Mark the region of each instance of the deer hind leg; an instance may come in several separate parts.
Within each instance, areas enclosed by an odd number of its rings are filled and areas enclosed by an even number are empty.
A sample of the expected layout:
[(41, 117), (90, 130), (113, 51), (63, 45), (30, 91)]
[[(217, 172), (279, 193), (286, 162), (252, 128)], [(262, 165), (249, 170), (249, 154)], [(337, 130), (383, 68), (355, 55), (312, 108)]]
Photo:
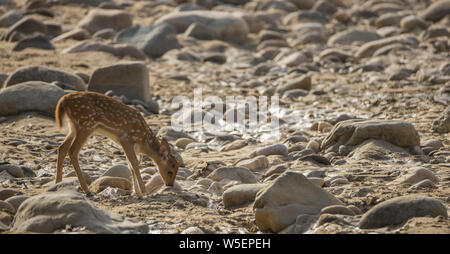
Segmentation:
[(92, 133), (92, 131), (88, 130), (78, 131), (80, 130), (78, 130), (69, 149), (69, 156), (71, 160), (73, 166), (80, 183), (81, 188), (86, 195), (90, 195), (90, 191), (86, 182), (83, 175), (79, 165), (78, 158), (79, 152), (82, 146)]
[(65, 157), (66, 157), (70, 147), (73, 141), (74, 135), (71, 133), (69, 133), (66, 137), (62, 144), (58, 147), (57, 167), (56, 170), (56, 178), (55, 183), (58, 183), (62, 181), (62, 171)]
[(133, 178), (133, 184), (135, 192), (139, 196), (146, 192), (145, 186), (142, 179), (140, 174), (139, 163), (133, 145), (125, 142), (122, 142), (121, 144), (128, 160), (131, 165), (131, 171)]

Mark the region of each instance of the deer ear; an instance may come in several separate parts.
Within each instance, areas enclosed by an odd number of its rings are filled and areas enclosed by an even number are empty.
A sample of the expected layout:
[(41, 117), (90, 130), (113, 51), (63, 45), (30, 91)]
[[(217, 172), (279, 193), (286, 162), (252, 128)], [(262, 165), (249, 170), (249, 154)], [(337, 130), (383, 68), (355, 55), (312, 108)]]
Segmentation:
[(164, 137), (161, 141), (160, 151), (161, 157), (164, 159), (162, 160), (167, 160), (170, 152), (170, 147), (166, 139)]

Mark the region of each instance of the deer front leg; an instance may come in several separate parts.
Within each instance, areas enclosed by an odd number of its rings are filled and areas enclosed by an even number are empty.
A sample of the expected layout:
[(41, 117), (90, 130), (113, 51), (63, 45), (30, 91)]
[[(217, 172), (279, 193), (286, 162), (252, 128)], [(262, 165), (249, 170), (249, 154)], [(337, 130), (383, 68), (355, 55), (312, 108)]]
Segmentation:
[(69, 156), (71, 160), (72, 164), (74, 168), (79, 181), (81, 187), (84, 193), (88, 196), (92, 195), (91, 194), (87, 184), (85, 180), (79, 165), (78, 158), (79, 152), (82, 146), (89, 136), (90, 136), (91, 132), (77, 132), (77, 133), (73, 141), (69, 150)]
[(133, 184), (135, 192), (138, 196), (142, 196), (141, 195), (146, 193), (145, 185), (141, 177), (140, 173), (139, 162), (136, 155), (134, 148), (132, 144), (126, 142), (122, 142), (121, 144), (128, 160), (131, 165), (131, 172), (133, 176)]
[(73, 137), (70, 133), (65, 139), (62, 144), (58, 147), (58, 155), (57, 159), (56, 176), (55, 183), (58, 183), (62, 181), (62, 171), (65, 157), (66, 157), (70, 147), (73, 141)]

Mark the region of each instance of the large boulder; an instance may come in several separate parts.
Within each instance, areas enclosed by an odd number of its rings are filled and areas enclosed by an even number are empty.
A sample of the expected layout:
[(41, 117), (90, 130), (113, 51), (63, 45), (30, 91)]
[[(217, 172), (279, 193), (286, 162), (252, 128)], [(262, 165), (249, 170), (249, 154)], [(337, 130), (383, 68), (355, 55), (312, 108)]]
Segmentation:
[(28, 111), (38, 111), (53, 115), (58, 101), (65, 93), (63, 89), (55, 85), (39, 81), (29, 81), (5, 88), (0, 91), (0, 116), (13, 115)]
[(433, 217), (442, 216), (446, 219), (448, 218), (447, 209), (439, 200), (433, 198), (415, 195), (408, 196), (398, 197), (383, 202), (375, 206), (365, 213), (361, 219), (358, 226), (363, 229), (367, 229), (378, 228), (402, 223), (413, 217), (422, 217), (429, 216)]
[(298, 215), (303, 214), (315, 215), (319, 214), (322, 208), (332, 205), (343, 205), (343, 203), (329, 193), (311, 182), (301, 173), (291, 171), (287, 171), (258, 193), (255, 200), (253, 208), (255, 214), (256, 224), (261, 231), (267, 231), (278, 232), (290, 225), (294, 223)]
[(100, 30), (107, 28), (111, 28), (117, 31), (119, 31), (132, 26), (132, 15), (127, 12), (122, 10), (106, 9), (93, 9), (79, 22), (78, 26), (87, 30), (92, 34)]
[(17, 84), (29, 81), (41, 81), (50, 83), (56, 81), (60, 83), (66, 87), (70, 89), (81, 91), (86, 90), (86, 85), (82, 79), (78, 76), (61, 70), (48, 68), (43, 66), (29, 66), (25, 67), (22, 67), (18, 69), (8, 77), (8, 78), (4, 83), (4, 87), (8, 87)]
[(420, 146), (420, 137), (412, 124), (408, 122), (400, 120), (376, 120), (354, 119), (342, 121), (335, 125), (328, 136), (322, 141), (321, 148), (324, 151), (338, 151), (340, 145), (351, 146), (356, 146), (369, 139), (380, 139), (400, 147), (407, 148), (416, 146)]
[(67, 226), (74, 227), (83, 227), (90, 232), (99, 233), (148, 233), (148, 226), (145, 224), (136, 223), (126, 219), (122, 216), (105, 212), (92, 204), (82, 195), (74, 191), (67, 191), (49, 192), (31, 197), (24, 201), (20, 206), (13, 221), (11, 231), (14, 232), (26, 232), (51, 233), (60, 230), (64, 230)]
[(129, 99), (137, 99), (146, 102), (151, 101), (151, 90), (149, 82), (149, 72), (144, 62), (122, 62), (117, 64), (96, 69), (91, 76), (88, 86), (88, 90), (103, 93), (107, 92), (108, 90), (112, 90), (117, 95), (123, 95)]
[(163, 55), (168, 51), (173, 49), (182, 48), (178, 41), (176, 37), (175, 30), (167, 24), (153, 24), (143, 27), (139, 26), (135, 26), (127, 29), (117, 34), (114, 40), (117, 43), (126, 44), (134, 46), (143, 51), (147, 56), (151, 58), (155, 58), (159, 57)]
[(209, 31), (212, 39), (228, 41), (239, 43), (245, 43), (249, 32), (249, 28), (246, 21), (242, 18), (234, 14), (214, 11), (206, 11), (201, 10), (197, 11), (173, 12), (162, 17), (156, 21), (156, 24), (166, 23), (175, 29), (176, 33), (183, 33), (192, 24), (198, 23), (198, 24), (202, 25), (202, 29)]

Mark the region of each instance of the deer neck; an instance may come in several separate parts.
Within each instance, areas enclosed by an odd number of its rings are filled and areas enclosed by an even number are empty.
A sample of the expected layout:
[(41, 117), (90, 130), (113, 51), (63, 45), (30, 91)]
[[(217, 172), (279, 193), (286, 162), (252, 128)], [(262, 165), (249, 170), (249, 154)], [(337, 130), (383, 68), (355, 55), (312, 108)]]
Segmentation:
[(141, 153), (147, 156), (152, 159), (155, 164), (157, 165), (158, 169), (160, 168), (162, 164), (162, 160), (160, 154), (159, 146), (160, 146), (159, 142), (155, 140), (151, 140), (149, 141), (148, 142), (146, 146), (145, 146), (141, 149)]

